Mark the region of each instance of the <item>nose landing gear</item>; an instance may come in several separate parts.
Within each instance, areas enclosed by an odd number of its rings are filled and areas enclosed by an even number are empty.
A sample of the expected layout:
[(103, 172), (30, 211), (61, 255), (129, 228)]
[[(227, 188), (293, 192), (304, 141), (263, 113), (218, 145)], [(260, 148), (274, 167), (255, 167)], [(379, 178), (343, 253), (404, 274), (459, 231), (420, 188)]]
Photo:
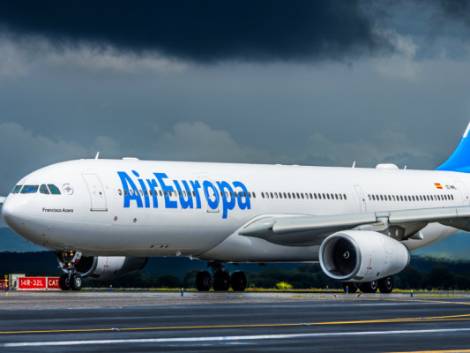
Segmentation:
[(82, 279), (81, 274), (77, 272), (76, 267), (82, 256), (81, 252), (77, 251), (66, 251), (58, 254), (59, 259), (59, 263), (64, 274), (60, 277), (59, 281), (59, 285), (62, 290), (72, 290), (79, 291), (82, 287)]

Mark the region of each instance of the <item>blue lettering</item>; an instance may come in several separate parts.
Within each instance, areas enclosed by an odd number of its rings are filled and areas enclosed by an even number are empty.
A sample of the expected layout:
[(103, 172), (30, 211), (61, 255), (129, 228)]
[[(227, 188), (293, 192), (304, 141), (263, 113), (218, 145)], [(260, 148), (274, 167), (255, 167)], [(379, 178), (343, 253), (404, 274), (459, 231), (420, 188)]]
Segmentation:
[[(193, 199), (191, 195), (191, 190), (189, 185), (187, 181), (182, 179), (182, 183), (185, 189), (184, 193), (178, 181), (175, 180), (174, 183), (176, 188), (179, 195), (180, 204), (183, 209), (192, 208), (193, 208)], [(185, 199), (184, 194), (186, 194), (186, 198)]]
[(143, 207), (143, 206), (141, 197), (135, 184), (131, 178), (126, 172), (120, 171), (118, 174), (120, 178), (122, 184), (124, 195), (124, 208), (129, 208), (131, 201), (136, 201), (138, 209)]
[(222, 203), (223, 209), (222, 218), (227, 218), (228, 212), (229, 210), (233, 210), (235, 206), (235, 198), (232, 187), (231, 187), (229, 183), (225, 181), (220, 181), (222, 182), (217, 182), (218, 186), (219, 186), (222, 198)]
[(170, 199), (171, 194), (174, 192), (174, 188), (172, 186), (168, 185), (165, 184), (164, 179), (168, 178), (166, 173), (154, 173), (157, 179), (164, 194), (165, 200), (165, 208), (177, 208), (177, 202), (173, 200)]
[[(204, 194), (206, 198), (208, 206), (212, 209), (217, 209), (219, 205), (219, 197), (217, 188), (209, 181), (207, 181), (207, 180), (203, 182), (203, 186)], [(211, 189), (211, 192), (208, 190)]]
[(138, 176), (138, 181), (141, 187), (141, 192), (143, 193), (145, 204), (145, 208), (149, 208), (150, 204), (149, 198), (148, 194), (147, 189), (144, 182), (140, 177), (139, 173), (137, 171), (133, 170), (132, 172), (137, 178)]
[(158, 203), (157, 192), (156, 187), (157, 189), (157, 183), (155, 179), (146, 179), (147, 183), (149, 187), (149, 190), (152, 196), (153, 206), (153, 208), (158, 208)]
[(196, 180), (192, 180), (194, 181), (190, 181), (191, 185), (193, 189), (194, 195), (196, 199), (196, 208), (200, 209), (201, 207), (201, 201), (198, 189), (201, 187), (199, 182)]
[(202, 208), (202, 197), (204, 196), (207, 202), (207, 207), (214, 210), (222, 208), (222, 218), (227, 219), (230, 211), (238, 207), (240, 210), (251, 209), (251, 195), (248, 191), (247, 187), (240, 181), (235, 181), (232, 183), (225, 181), (212, 182), (208, 180), (201, 181), (195, 180), (174, 180), (168, 179), (167, 173), (154, 173), (155, 179), (151, 178), (147, 179), (142, 178), (136, 170), (132, 170), (129, 174), (123, 171), (118, 171), (118, 175), (121, 181), (123, 190), (123, 207), (127, 208), (131, 207), (134, 201), (137, 208), (159, 208), (158, 192), (164, 197), (165, 201), (164, 208), (175, 209), (181, 206), (182, 209)]
[(233, 182), (234, 187), (238, 187), (242, 190), (237, 192), (238, 198), (237, 196), (238, 203), (238, 207), (243, 210), (244, 209), (251, 209), (251, 204), (250, 197), (248, 191), (246, 187), (243, 183), (239, 181), (234, 181), (236, 182)]

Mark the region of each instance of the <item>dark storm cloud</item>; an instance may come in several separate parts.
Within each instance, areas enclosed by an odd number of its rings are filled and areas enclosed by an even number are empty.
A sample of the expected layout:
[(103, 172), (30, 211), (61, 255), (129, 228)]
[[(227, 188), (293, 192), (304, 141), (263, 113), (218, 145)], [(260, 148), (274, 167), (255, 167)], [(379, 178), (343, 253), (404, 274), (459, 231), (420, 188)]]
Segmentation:
[(360, 1), (318, 0), (235, 0), (231, 1), (209, 0), (183, 0), (161, 1), (155, 0), (133, 2), (124, 0), (102, 1), (66, 1), (60, 0), (20, 1), (0, 3), (0, 25), (10, 32), (21, 35), (38, 35), (46, 37), (58, 45), (84, 43), (93, 43), (99, 45), (110, 45), (117, 48), (138, 53), (157, 51), (172, 56), (196, 61), (243, 60), (278, 60), (337, 59), (371, 53), (389, 48), (388, 42), (374, 33), (372, 20), (362, 12)]
[(445, 16), (451, 19), (455, 19), (463, 21), (465, 24), (470, 26), (470, 1), (466, 0), (439, 0), (438, 2), (443, 12), (444, 16)]

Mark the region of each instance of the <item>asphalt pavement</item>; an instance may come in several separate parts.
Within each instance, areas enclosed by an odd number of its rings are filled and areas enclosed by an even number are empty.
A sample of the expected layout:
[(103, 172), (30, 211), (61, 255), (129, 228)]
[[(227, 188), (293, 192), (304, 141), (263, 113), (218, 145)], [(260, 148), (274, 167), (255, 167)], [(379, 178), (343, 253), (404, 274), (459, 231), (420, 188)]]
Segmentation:
[(431, 350), (441, 352), (470, 352), (470, 298), (465, 295), (451, 296), (420, 295), (413, 297), (406, 295), (352, 295), (297, 293), (186, 293), (183, 297), (178, 293), (138, 292), (20, 293), (0, 294), (0, 352), (193, 352), (335, 352), (414, 352)]

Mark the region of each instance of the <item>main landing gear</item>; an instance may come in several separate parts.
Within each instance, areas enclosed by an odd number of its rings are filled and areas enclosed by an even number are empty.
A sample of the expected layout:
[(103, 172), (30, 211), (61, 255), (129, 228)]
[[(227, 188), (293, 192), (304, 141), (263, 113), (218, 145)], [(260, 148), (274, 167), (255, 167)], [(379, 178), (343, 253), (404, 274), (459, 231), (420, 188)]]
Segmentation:
[(59, 254), (58, 255), (61, 268), (65, 273), (61, 276), (59, 280), (59, 285), (62, 290), (72, 290), (79, 291), (82, 287), (82, 278), (80, 274), (76, 270), (76, 266), (80, 260), (82, 255), (80, 251), (66, 251)]
[(240, 271), (233, 272), (231, 275), (224, 269), (222, 264), (218, 262), (212, 262), (208, 264), (211, 268), (213, 273), (212, 277), (209, 271), (201, 271), (197, 273), (196, 280), (196, 287), (198, 291), (209, 291), (212, 287), (214, 291), (228, 291), (230, 287), (236, 292), (243, 292), (246, 288), (247, 284), (247, 280), (244, 272)]
[(382, 294), (388, 294), (392, 292), (394, 287), (393, 281), (393, 277), (386, 277), (376, 281), (360, 283), (347, 282), (343, 283), (343, 288), (345, 293), (349, 294), (356, 293), (358, 289), (363, 293), (376, 293), (378, 289)]

